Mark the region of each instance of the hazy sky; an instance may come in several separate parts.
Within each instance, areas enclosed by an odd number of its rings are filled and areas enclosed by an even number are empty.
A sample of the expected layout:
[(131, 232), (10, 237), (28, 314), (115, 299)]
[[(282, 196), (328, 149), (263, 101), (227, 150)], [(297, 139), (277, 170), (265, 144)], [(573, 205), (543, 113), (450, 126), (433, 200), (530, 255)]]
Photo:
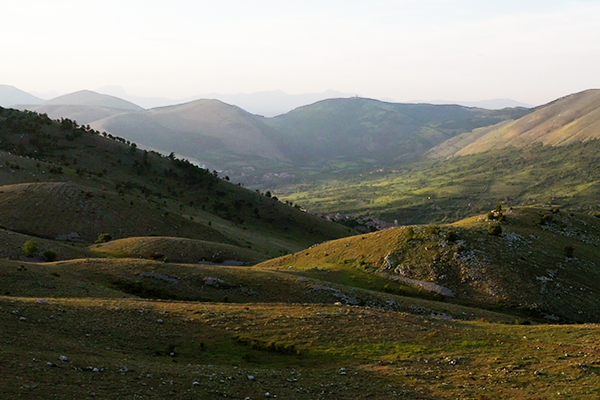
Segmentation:
[(12, 85), (26, 91), (67, 93), (83, 89), (93, 90), (108, 85), (121, 85), (131, 95), (179, 98), (212, 92), (241, 93), (280, 89), (289, 93), (321, 92), (330, 89), (399, 101), (424, 100), (474, 100), (509, 98), (536, 105), (575, 92), (600, 86), (600, 1), (528, 0), (198, 0), (143, 0), (21, 0), (3, 2), (1, 9), (2, 56), (0, 60), (0, 84)]

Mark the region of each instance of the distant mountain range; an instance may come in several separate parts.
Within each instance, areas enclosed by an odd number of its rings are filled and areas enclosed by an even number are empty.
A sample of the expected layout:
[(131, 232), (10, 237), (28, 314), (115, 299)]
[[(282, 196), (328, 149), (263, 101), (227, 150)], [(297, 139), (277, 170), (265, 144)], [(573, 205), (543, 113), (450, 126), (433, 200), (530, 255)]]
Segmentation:
[(96, 90), (99, 93), (115, 96), (129, 101), (148, 109), (152, 108), (170, 106), (189, 102), (202, 99), (211, 100), (219, 100), (228, 104), (237, 106), (250, 113), (267, 117), (271, 117), (286, 113), (296, 108), (323, 100), (334, 98), (348, 98), (356, 95), (332, 90), (328, 90), (322, 93), (292, 94), (288, 94), (280, 90), (233, 94), (211, 93), (194, 96), (180, 99), (172, 99), (157, 97), (150, 97), (130, 96), (121, 86), (107, 86)]
[[(384, 102), (356, 97), (320, 100), (275, 117), (265, 117), (253, 114), (239, 107), (217, 100), (202, 99), (180, 104), (146, 110), (130, 101), (114, 96), (85, 90), (69, 94), (35, 105), (24, 105), (16, 107), (46, 114), (53, 119), (68, 118), (98, 130), (133, 141), (144, 147), (187, 157), (212, 168), (226, 171), (243, 181), (248, 182), (247, 174), (259, 176), (271, 172), (316, 163), (324, 168), (338, 168), (339, 163), (357, 166), (380, 164), (405, 163), (417, 160), (426, 151), (459, 134), (521, 116), (527, 113), (528, 109), (516, 108), (497, 111), (453, 105), (405, 104)], [(263, 108), (276, 99), (285, 108), (317, 98), (344, 94), (331, 91), (320, 94), (291, 96), (279, 91), (244, 95), (228, 95), (231, 100), (258, 104), (256, 99), (263, 99)], [(119, 87), (107, 88), (118, 93)]]
[(36, 105), (45, 102), (41, 99), (28, 93), (9, 85), (0, 85), (0, 107), (8, 107), (20, 104)]

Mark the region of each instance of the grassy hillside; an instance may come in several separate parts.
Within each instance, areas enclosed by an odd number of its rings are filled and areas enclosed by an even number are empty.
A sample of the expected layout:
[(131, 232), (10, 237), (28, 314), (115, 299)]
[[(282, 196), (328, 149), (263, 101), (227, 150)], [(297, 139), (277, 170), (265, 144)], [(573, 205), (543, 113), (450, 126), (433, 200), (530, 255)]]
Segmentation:
[(278, 162), (287, 161), (286, 157), (273, 141), (276, 133), (254, 116), (237, 107), (231, 106), (216, 100), (199, 100), (184, 104), (153, 109), (141, 114), (127, 114), (94, 122), (92, 126), (96, 129), (126, 137), (152, 147), (175, 152), (214, 165), (219, 165), (222, 158), (226, 160), (230, 157), (239, 161), (247, 161), (253, 158), (261, 158)]
[[(448, 225), (413, 226), (394, 228), (366, 235), (324, 243), (308, 250), (260, 264), (257, 268), (284, 268), (286, 272), (315, 277), (349, 285), (371, 285), (372, 289), (408, 294), (414, 293), (411, 286), (464, 303), (505, 310), (517, 310), (531, 315), (573, 321), (600, 321), (599, 287), (595, 283), (599, 277), (600, 219), (583, 214), (561, 212), (556, 209), (523, 208), (505, 210), (471, 218)], [(406, 287), (397, 287), (391, 282), (398, 282)]]
[(279, 189), (283, 194), (282, 198), (300, 204), (307, 209), (358, 215), (368, 215), (392, 221), (397, 220), (402, 224), (454, 221), (492, 208), (499, 203), (515, 205), (555, 204), (588, 212), (598, 211), (599, 183), (600, 141), (588, 141), (558, 147), (538, 146), (521, 149), (511, 148), (466, 156), (413, 164), (410, 168), (374, 171), (369, 174), (331, 174), (312, 179), (303, 184), (286, 186)]
[(242, 247), (215, 242), (213, 238), (209, 241), (196, 240), (177, 237), (127, 237), (129, 238), (116, 240), (90, 247), (93, 252), (110, 256), (119, 257), (139, 258), (159, 260), (166, 260), (179, 263), (197, 263), (201, 262), (216, 263), (230, 262), (245, 264), (252, 264), (268, 258), (268, 254), (250, 250)]
[(491, 125), (510, 118), (517, 118), (527, 113), (526, 109), (511, 109), (496, 111), (448, 105), (408, 104), (387, 103), (369, 99), (358, 98), (326, 100), (294, 110), (286, 114), (264, 121), (281, 132), (281, 139), (293, 153), (293, 159), (303, 164), (337, 158), (348, 162), (365, 159), (375, 160), (377, 165), (387, 165), (400, 162), (415, 161), (426, 151), (436, 145), (456, 135), (478, 127)]
[[(386, 294), (388, 303), (408, 301), (410, 313), (374, 306), (333, 305), (323, 294), (329, 291), (311, 289), (306, 281), (295, 279), (265, 279), (276, 272), (263, 271), (252, 281), (252, 273), (228, 273), (229, 268), (197, 267), (142, 261), (89, 261), (43, 264), (1, 262), (0, 322), (5, 336), (0, 351), (0, 363), (4, 372), (0, 392), (6, 398), (42, 399), (67, 396), (71, 397), (218, 398), (333, 398), (342, 399), (377, 398), (444, 399), (466, 398), (533, 399), (551, 398), (559, 392), (573, 398), (595, 398), (597, 393), (600, 358), (597, 325), (508, 325), (514, 318), (448, 303), (428, 302)], [(179, 286), (187, 289), (196, 280), (195, 296), (230, 295), (246, 291), (252, 300), (239, 304), (145, 300), (122, 290), (138, 290), (138, 294), (155, 295), (160, 288)], [(287, 283), (308, 298), (312, 304), (287, 304), (269, 301), (269, 293)], [(157, 290), (140, 293), (135, 281), (144, 282)], [(217, 275), (223, 281), (247, 286), (214, 286)]]
[(276, 200), (232, 184), (210, 172), (173, 156), (165, 157), (153, 152), (138, 150), (136, 144), (111, 135), (104, 136), (86, 127), (78, 127), (70, 119), (57, 123), (33, 113), (2, 109), (0, 116), (0, 183), (8, 186), (2, 187), (0, 195), (3, 210), (0, 224), (13, 230), (48, 238), (76, 231), (87, 241), (92, 241), (101, 233), (109, 233), (115, 238), (152, 235), (185, 237), (239, 245), (275, 255), (297, 250), (320, 241), (351, 234), (350, 230), (310, 215)]
[(540, 107), (533, 112), (517, 120), (505, 122), (458, 136), (431, 150), (428, 156), (433, 157), (463, 156), (508, 147), (514, 147), (519, 148), (534, 144), (540, 144), (552, 146), (561, 146), (581, 142), (600, 139), (600, 90), (590, 90), (567, 96)]

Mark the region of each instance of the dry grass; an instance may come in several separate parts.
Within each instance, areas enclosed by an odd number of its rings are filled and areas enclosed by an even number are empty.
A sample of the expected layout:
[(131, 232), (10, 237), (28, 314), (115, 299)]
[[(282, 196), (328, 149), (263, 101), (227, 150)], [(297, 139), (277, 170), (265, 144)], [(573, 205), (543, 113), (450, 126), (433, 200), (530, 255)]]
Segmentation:
[(267, 255), (236, 246), (212, 242), (172, 237), (131, 237), (124, 239), (114, 240), (104, 244), (91, 246), (91, 250), (96, 253), (121, 257), (154, 259), (180, 263), (198, 263), (202, 261), (221, 263), (228, 261), (235, 261), (245, 263), (255, 263), (268, 257)]
[[(588, 215), (540, 208), (523, 208), (504, 211), (506, 219), (501, 222), (487, 219), (486, 215), (476, 216), (450, 225), (401, 227), (375, 233), (328, 242), (292, 255), (268, 261), (256, 267), (262, 269), (279, 269), (307, 276), (314, 276), (318, 272), (320, 279), (378, 290), (391, 281), (384, 278), (390, 275), (436, 283), (453, 291), (457, 300), (508, 311), (512, 310), (533, 317), (557, 317), (571, 321), (599, 321), (598, 287), (593, 282), (600, 278), (597, 266), (600, 241), (600, 219)], [(488, 233), (490, 225), (501, 225), (503, 233), (499, 236), (492, 236)], [(456, 234), (456, 240), (447, 240), (450, 230)], [(574, 256), (567, 256), (567, 247), (574, 249)], [(408, 293), (405, 287), (390, 288)]]
[[(156, 302), (133, 300), (0, 298), (0, 318), (3, 328), (1, 355), (3, 373), (0, 390), (5, 398), (213, 398), (217, 397), (264, 398), (266, 393), (292, 399), (319, 398), (351, 399), (355, 398), (466, 399), (491, 398), (506, 399), (597, 398), (600, 381), (598, 374), (600, 362), (597, 326), (512, 326), (475, 322), (452, 321), (359, 307), (244, 304), (238, 305)], [(61, 355), (67, 355), (68, 361), (59, 361)], [(293, 345), (296, 353), (285, 351)]]
[(146, 236), (153, 234), (188, 237), (192, 238), (217, 241), (226, 241), (225, 237), (214, 229), (191, 221), (173, 213), (169, 213), (145, 201), (126, 199), (113, 192), (96, 190), (68, 183), (47, 183), (30, 183), (0, 187), (0, 225), (11, 230), (48, 238), (52, 238), (72, 232), (76, 232), (88, 242), (92, 242), (102, 233), (110, 233), (113, 237)]

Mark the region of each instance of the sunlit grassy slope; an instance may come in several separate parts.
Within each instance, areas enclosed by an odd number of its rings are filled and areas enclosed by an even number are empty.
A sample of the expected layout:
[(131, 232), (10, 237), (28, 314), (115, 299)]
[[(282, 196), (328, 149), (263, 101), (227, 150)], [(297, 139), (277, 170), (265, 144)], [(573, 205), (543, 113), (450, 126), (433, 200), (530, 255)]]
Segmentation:
[[(598, 261), (600, 254), (600, 219), (592, 216), (539, 208), (521, 208), (501, 211), (501, 223), (494, 213), (470, 218), (453, 224), (440, 226), (435, 225), (394, 228), (380, 232), (328, 242), (299, 253), (261, 263), (258, 268), (281, 268), (289, 272), (350, 285), (373, 284), (373, 288), (407, 294), (411, 293), (410, 289), (390, 285), (383, 287), (382, 281), (407, 283), (435, 293), (445, 294), (460, 302), (497, 309), (521, 311), (527, 314), (551, 319), (573, 321), (600, 321), (599, 287), (596, 283), (600, 277)], [(495, 226), (500, 232), (489, 232)]]
[(511, 205), (555, 204), (584, 211), (597, 211), (600, 192), (600, 141), (595, 140), (558, 147), (537, 146), (520, 149), (506, 149), (443, 160), (418, 163), (408, 168), (374, 171), (370, 174), (333, 174), (320, 177), (301, 185), (292, 185), (285, 189), (286, 193), (283, 198), (301, 204), (307, 209), (378, 217), (391, 221), (397, 220), (402, 223), (450, 222), (485, 211), (500, 203)]
[(495, 126), (487, 127), (455, 137), (431, 150), (428, 155), (435, 158), (441, 157), (469, 155), (507, 147), (514, 147), (518, 148), (534, 144), (541, 144), (551, 146), (560, 146), (584, 141), (600, 139), (600, 90), (589, 90), (567, 96), (540, 107), (522, 118), (516, 120), (503, 122)]

